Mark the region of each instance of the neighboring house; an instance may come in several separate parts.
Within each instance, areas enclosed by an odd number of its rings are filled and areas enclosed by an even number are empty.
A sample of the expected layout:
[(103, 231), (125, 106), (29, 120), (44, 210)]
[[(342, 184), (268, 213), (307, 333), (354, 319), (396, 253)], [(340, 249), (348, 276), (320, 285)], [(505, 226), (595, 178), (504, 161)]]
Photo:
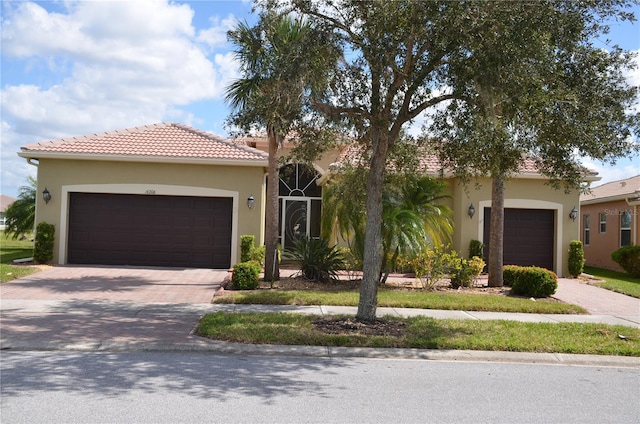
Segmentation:
[(4, 230), (6, 227), (6, 218), (5, 213), (7, 209), (11, 204), (17, 200), (17, 199), (14, 198), (6, 195), (1, 195), (0, 193), (0, 230)]
[[(226, 268), (239, 261), (239, 236), (252, 233), (260, 243), (264, 242), (264, 211), (267, 167), (266, 138), (257, 136), (228, 140), (177, 123), (163, 123), (92, 135), (31, 144), (23, 147), (19, 155), (38, 167), (38, 193), (46, 188), (52, 195), (48, 204), (38, 195), (36, 221), (56, 224), (54, 263), (60, 263)], [(508, 181), (506, 187), (504, 264), (540, 265), (563, 275), (565, 271), (569, 242), (579, 237), (579, 223), (571, 220), (568, 213), (579, 203), (578, 191), (569, 194), (546, 185), (546, 179), (536, 171), (532, 161), (527, 161), (517, 178)], [(322, 177), (327, 175), (331, 163), (339, 160), (340, 151), (325, 154), (312, 168), (290, 162), (280, 170), (280, 243), (286, 248), (296, 236), (319, 236), (322, 205)], [(435, 176), (443, 175), (447, 183), (454, 223), (453, 248), (466, 257), (470, 240), (477, 239), (488, 243), (491, 200), (491, 180), (482, 178), (478, 189), (473, 181), (467, 189), (456, 179), (442, 171), (433, 157), (423, 159), (424, 171)]]
[(623, 271), (611, 258), (611, 253), (623, 246), (637, 245), (639, 241), (640, 211), (640, 175), (631, 178), (607, 183), (591, 189), (591, 193), (580, 195), (581, 233), (580, 238), (584, 246), (586, 264), (592, 266)]

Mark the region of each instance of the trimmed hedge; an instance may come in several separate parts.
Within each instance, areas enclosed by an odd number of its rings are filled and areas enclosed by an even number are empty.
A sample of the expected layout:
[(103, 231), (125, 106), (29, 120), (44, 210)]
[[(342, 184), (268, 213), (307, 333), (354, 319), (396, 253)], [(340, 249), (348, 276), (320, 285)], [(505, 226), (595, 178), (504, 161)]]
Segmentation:
[(613, 260), (621, 266), (624, 270), (626, 272), (633, 277), (640, 278), (640, 245), (632, 245), (623, 247), (613, 252), (611, 256)]
[(507, 279), (511, 285), (511, 290), (514, 295), (538, 298), (547, 297), (555, 293), (557, 289), (557, 275), (553, 272), (547, 269), (533, 266), (529, 267), (511, 266), (503, 267), (503, 273), (505, 284), (507, 286)]
[(508, 286), (509, 287), (513, 286), (513, 281), (514, 283), (517, 273), (517, 272), (520, 267), (515, 265), (504, 265), (503, 268), (503, 282), (504, 286)]
[(577, 240), (574, 240), (570, 242), (568, 262), (568, 270), (570, 275), (574, 278), (578, 277), (583, 272), (585, 261), (583, 246), (581, 241)]
[(55, 237), (55, 227), (53, 224), (49, 224), (45, 222), (40, 222), (36, 228), (34, 251), (34, 260), (38, 263), (45, 263), (50, 262), (53, 258), (53, 253)]
[(236, 290), (256, 290), (259, 286), (259, 275), (262, 267), (260, 263), (256, 261), (249, 261), (245, 262), (240, 262), (233, 267), (232, 280), (233, 288)]

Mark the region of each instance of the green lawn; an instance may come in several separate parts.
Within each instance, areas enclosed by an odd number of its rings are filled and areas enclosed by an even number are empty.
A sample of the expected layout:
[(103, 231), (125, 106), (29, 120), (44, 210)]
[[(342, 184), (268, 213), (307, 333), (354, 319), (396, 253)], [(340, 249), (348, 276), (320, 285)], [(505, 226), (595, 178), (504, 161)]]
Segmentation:
[(2, 230), (0, 233), (0, 284), (37, 272), (38, 268), (27, 266), (20, 266), (12, 265), (12, 260), (32, 257), (33, 253), (33, 242), (27, 240), (23, 241), (8, 238)]
[(632, 277), (625, 273), (604, 269), (586, 266), (584, 268), (584, 272), (604, 281), (605, 282), (594, 284), (606, 289), (625, 294), (636, 298), (640, 298), (640, 279)]
[[(585, 310), (579, 306), (541, 299), (534, 301), (529, 299), (498, 295), (483, 294), (443, 293), (416, 291), (405, 291), (379, 290), (378, 295), (378, 307), (398, 307), (430, 309), (506, 312), (538, 313), (545, 314), (585, 314)], [(213, 303), (245, 304), (304, 305), (358, 306), (359, 294), (358, 290), (333, 290), (329, 291), (311, 290), (265, 290), (231, 292), (214, 299)]]
[[(199, 335), (212, 339), (243, 343), (299, 345), (436, 349), (451, 349), (586, 354), (632, 356), (640, 357), (640, 329), (630, 327), (599, 324), (567, 323), (529, 323), (499, 320), (444, 320), (422, 317), (403, 319), (387, 316), (386, 321), (400, 323), (401, 333), (394, 336), (384, 335), (365, 335), (361, 333), (345, 332), (338, 334), (329, 334), (314, 328), (313, 322), (321, 317), (298, 314), (278, 313), (240, 313), (218, 312), (204, 317), (199, 324), (197, 331)], [(332, 317), (337, 319), (346, 317)]]

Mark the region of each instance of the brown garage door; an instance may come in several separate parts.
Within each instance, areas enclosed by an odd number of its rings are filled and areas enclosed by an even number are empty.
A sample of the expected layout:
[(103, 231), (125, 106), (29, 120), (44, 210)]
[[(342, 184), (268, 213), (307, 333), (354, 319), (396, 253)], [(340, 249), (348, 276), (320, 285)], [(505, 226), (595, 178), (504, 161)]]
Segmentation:
[[(537, 266), (553, 270), (554, 244), (554, 210), (505, 208), (503, 264), (526, 266)], [(484, 208), (484, 227), (485, 261), (487, 261), (490, 247), (490, 220), (491, 208)]]
[(91, 264), (215, 268), (226, 268), (230, 267), (232, 214), (233, 199), (227, 198), (173, 196), (83, 193), (71, 193), (69, 211), (68, 262), (74, 264)]

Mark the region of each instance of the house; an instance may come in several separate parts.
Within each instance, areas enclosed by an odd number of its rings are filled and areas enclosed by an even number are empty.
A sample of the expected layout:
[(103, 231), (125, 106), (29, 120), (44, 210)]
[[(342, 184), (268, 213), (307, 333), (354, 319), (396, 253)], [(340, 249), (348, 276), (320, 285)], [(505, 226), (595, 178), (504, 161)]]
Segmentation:
[[(122, 264), (152, 266), (227, 268), (240, 260), (239, 239), (241, 234), (254, 234), (259, 242), (264, 242), (264, 213), (267, 168), (266, 139), (259, 136), (236, 139), (225, 139), (178, 123), (162, 123), (146, 126), (32, 144), (23, 147), (19, 155), (38, 168), (38, 191), (50, 193), (50, 200), (37, 196), (36, 221), (56, 224), (54, 262), (61, 264)], [(570, 219), (570, 211), (579, 203), (579, 194), (552, 189), (536, 170), (533, 161), (527, 161), (517, 177), (506, 184), (504, 264), (543, 266), (561, 275), (565, 274), (569, 242), (579, 237), (579, 222)], [(340, 151), (328, 153), (311, 167), (294, 163), (285, 164), (280, 171), (280, 243), (286, 248), (299, 235), (319, 236), (322, 207), (322, 177), (329, 172), (330, 164), (339, 159)], [(491, 181), (485, 178), (465, 188), (455, 177), (444, 172), (433, 157), (424, 157), (424, 172), (447, 179), (454, 224), (453, 248), (466, 255), (470, 240), (477, 239), (489, 244), (489, 220), (491, 204)]]
[(585, 261), (587, 265), (596, 267), (624, 271), (611, 258), (611, 253), (621, 247), (631, 245), (637, 245), (639, 241), (640, 211), (640, 175), (626, 179), (607, 183), (594, 188), (588, 193), (580, 195), (581, 231), (580, 238), (584, 245)]
[(12, 197), (5, 195), (0, 195), (0, 230), (4, 230), (6, 227), (6, 218), (5, 213), (7, 209), (12, 203), (16, 201), (16, 199)]

